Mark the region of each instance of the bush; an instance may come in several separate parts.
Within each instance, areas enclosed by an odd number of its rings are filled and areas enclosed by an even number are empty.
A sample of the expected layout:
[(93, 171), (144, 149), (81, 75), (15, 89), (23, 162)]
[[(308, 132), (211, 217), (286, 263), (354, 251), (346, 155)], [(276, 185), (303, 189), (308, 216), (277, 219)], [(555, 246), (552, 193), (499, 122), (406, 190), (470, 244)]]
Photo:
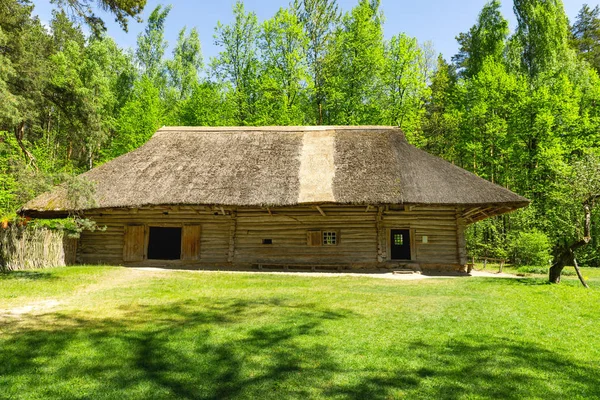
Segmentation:
[[(540, 274), (544, 275), (548, 274), (549, 267), (535, 266), (522, 266), (517, 269), (518, 274), (519, 273), (536, 274)], [(560, 275), (565, 276), (574, 276), (577, 274), (576, 273), (573, 269), (569, 268), (565, 268)]]
[(512, 263), (517, 266), (547, 266), (551, 260), (551, 244), (549, 238), (542, 232), (536, 230), (528, 232), (520, 232), (517, 237), (513, 240), (512, 251)]
[(521, 273), (540, 274), (547, 274), (548, 272), (549, 267), (533, 266), (522, 266), (517, 269), (517, 272)]

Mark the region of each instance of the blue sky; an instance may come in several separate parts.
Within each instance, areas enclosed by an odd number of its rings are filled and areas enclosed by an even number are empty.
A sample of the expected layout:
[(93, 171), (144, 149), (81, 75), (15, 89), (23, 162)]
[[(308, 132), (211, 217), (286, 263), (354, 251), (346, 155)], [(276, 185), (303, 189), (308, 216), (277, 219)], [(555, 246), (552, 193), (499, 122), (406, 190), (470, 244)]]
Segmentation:
[[(474, 23), (481, 9), (488, 0), (381, 0), (381, 7), (385, 15), (384, 33), (386, 38), (402, 32), (417, 38), (420, 42), (432, 41), (436, 52), (441, 53), (448, 59), (456, 53), (458, 47), (455, 38), (461, 32), (467, 31)], [(166, 22), (165, 36), (171, 47), (176, 41), (178, 33), (184, 26), (188, 28), (196, 27), (199, 33), (205, 61), (218, 54), (219, 49), (213, 44), (213, 34), (217, 21), (227, 24), (233, 19), (231, 10), (236, 0), (186, 0), (170, 1), (149, 0), (142, 16), (144, 20), (158, 4), (172, 4), (172, 9)], [(123, 32), (110, 16), (101, 13), (107, 23), (109, 33), (120, 46), (135, 48), (137, 35), (144, 29), (145, 24), (131, 21), (128, 33)], [(244, 0), (245, 8), (255, 12), (260, 20), (268, 19), (281, 7), (286, 7), (290, 0)], [(42, 21), (50, 21), (52, 6), (48, 0), (34, 0), (34, 14), (38, 14)], [(577, 0), (563, 0), (568, 17), (572, 22), (585, 1)], [(516, 22), (512, 9), (512, 1), (504, 1), (502, 11), (510, 23), (511, 30), (515, 28)], [(342, 11), (349, 11), (359, 0), (337, 0)], [(598, 2), (586, 1), (591, 7)]]

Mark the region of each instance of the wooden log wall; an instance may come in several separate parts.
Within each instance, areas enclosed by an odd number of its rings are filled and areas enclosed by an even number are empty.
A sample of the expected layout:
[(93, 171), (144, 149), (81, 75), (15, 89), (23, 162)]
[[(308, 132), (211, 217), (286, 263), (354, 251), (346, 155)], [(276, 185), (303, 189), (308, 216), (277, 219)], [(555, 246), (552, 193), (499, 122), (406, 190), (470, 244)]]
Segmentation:
[[(464, 224), (460, 223), (460, 211), (453, 207), (408, 207), (403, 211), (393, 211), (384, 206), (355, 206), (321, 205), (318, 207), (238, 208), (171, 206), (152, 207), (137, 209), (110, 209), (87, 214), (88, 218), (95, 220), (99, 226), (106, 226), (106, 231), (84, 232), (81, 236), (78, 251), (78, 262), (89, 264), (101, 263), (118, 265), (123, 263), (123, 246), (125, 225), (138, 224), (149, 226), (180, 226), (194, 224), (201, 224), (200, 256), (196, 264), (236, 265), (280, 263), (370, 265), (399, 263), (390, 260), (390, 230), (394, 228), (407, 228), (411, 230), (411, 256), (413, 264), (449, 265), (456, 266), (462, 263), (464, 251)], [(336, 232), (338, 243), (334, 245), (308, 246), (306, 232), (315, 230)], [(423, 243), (423, 236), (427, 236), (427, 243)]]
[[(383, 211), (383, 224), (386, 229), (384, 248), (389, 249), (389, 229), (396, 228), (411, 228), (411, 238), (413, 242), (412, 257), (414, 261), (425, 264), (439, 264), (458, 265), (460, 260), (457, 236), (457, 221), (455, 208), (431, 207), (420, 206), (410, 208), (405, 211)], [(427, 236), (427, 244), (423, 240), (423, 236)]]
[(201, 263), (226, 263), (229, 251), (230, 226), (232, 219), (230, 214), (224, 215), (219, 211), (201, 207), (155, 207), (134, 210), (126, 209), (114, 209), (86, 214), (85, 217), (92, 219), (101, 227), (106, 227), (105, 231), (82, 232), (78, 249), (78, 262), (85, 264), (104, 264), (119, 265), (123, 264), (124, 228), (126, 224), (141, 224), (149, 226), (182, 226), (186, 224), (201, 224), (200, 258)]
[[(358, 208), (322, 206), (321, 210), (325, 215), (324, 217), (318, 209), (308, 207), (271, 209), (271, 215), (265, 209), (239, 209), (237, 215), (237, 227), (235, 261), (239, 262), (290, 263), (294, 262), (331, 264), (376, 262), (377, 241), (376, 224), (376, 208), (365, 213), (365, 207)], [(333, 231), (337, 233), (338, 244), (334, 245), (307, 246), (307, 232), (312, 230)], [(262, 239), (271, 239), (272, 245), (262, 244)]]

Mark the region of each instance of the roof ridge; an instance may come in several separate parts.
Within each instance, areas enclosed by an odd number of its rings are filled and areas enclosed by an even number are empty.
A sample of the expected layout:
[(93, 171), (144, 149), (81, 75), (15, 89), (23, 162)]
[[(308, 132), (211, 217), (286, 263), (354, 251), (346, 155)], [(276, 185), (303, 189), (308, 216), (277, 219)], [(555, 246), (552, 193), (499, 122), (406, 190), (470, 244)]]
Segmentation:
[(196, 126), (163, 126), (156, 132), (173, 131), (188, 131), (211, 132), (230, 132), (253, 131), (295, 132), (319, 131), (338, 130), (396, 130), (400, 131), (400, 128), (395, 126), (380, 126), (376, 125), (356, 126), (319, 125), (317, 126), (226, 126), (218, 127)]

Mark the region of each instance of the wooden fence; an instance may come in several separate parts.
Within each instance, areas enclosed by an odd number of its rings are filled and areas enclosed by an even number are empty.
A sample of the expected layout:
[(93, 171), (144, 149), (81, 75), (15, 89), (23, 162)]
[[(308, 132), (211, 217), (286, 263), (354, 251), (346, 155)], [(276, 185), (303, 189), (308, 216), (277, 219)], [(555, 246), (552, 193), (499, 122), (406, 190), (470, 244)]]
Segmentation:
[(75, 264), (77, 239), (68, 238), (65, 232), (45, 228), (20, 226), (15, 224), (4, 228), (0, 227), (0, 271), (37, 269), (58, 266), (70, 265)]
[(473, 257), (475, 256), (469, 258), (471, 258), (471, 263), (469, 263), (469, 269), (474, 269), (474, 267), (476, 263), (476, 261), (480, 261), (483, 265), (482, 270), (486, 270), (488, 262), (494, 263), (499, 265), (499, 271), (497, 272), (503, 272), (503, 270), (504, 266), (507, 261), (508, 260), (504, 258), (482, 257)]

